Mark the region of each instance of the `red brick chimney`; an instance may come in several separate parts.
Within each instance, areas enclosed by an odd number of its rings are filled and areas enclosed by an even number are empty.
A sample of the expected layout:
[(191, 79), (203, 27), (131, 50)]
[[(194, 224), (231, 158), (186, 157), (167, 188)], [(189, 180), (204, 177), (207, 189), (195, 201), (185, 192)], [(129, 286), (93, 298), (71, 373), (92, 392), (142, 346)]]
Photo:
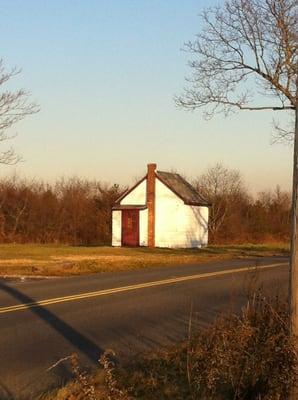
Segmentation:
[(155, 181), (156, 179), (155, 174), (156, 168), (156, 164), (148, 164), (147, 167), (147, 196), (148, 218), (148, 247), (152, 247), (151, 248), (155, 247)]

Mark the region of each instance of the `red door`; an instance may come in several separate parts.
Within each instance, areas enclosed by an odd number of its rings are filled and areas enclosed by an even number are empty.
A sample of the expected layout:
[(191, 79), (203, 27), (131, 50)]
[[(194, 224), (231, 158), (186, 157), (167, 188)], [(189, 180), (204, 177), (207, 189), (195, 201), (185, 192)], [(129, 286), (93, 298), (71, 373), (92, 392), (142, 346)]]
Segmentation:
[(132, 209), (130, 210), (122, 210), (122, 245), (125, 246), (139, 246), (139, 210)]

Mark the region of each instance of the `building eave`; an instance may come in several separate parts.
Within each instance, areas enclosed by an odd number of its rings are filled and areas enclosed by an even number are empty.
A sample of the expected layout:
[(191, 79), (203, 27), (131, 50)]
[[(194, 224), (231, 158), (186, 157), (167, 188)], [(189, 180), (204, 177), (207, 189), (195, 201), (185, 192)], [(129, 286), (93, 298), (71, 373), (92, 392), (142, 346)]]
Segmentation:
[(113, 211), (120, 210), (130, 210), (132, 209), (143, 210), (147, 209), (147, 205), (127, 205), (115, 204), (112, 209)]
[(206, 207), (210, 207), (211, 205), (210, 203), (206, 203), (192, 202), (188, 202), (184, 201), (184, 203), (185, 205), (194, 206)]

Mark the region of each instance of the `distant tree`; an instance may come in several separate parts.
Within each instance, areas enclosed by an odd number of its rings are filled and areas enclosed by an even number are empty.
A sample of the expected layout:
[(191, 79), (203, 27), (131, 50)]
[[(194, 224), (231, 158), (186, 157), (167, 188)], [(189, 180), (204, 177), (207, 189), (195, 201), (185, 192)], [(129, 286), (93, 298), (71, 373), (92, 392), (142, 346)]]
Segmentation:
[(60, 243), (76, 245), (106, 245), (111, 243), (111, 213), (112, 205), (124, 189), (116, 185), (103, 184), (97, 181), (90, 181), (78, 178), (62, 179), (51, 185), (43, 182), (23, 180), (16, 177), (8, 179), (0, 179), (0, 242)]
[[(298, 0), (226, 0), (222, 6), (207, 9), (202, 15), (203, 25), (202, 31), (196, 36), (195, 40), (186, 44), (186, 49), (191, 53), (193, 58), (189, 64), (193, 74), (188, 80), (189, 85), (185, 90), (183, 95), (175, 100), (180, 106), (192, 110), (203, 107), (207, 116), (212, 116), (217, 112), (222, 112), (226, 115), (233, 110), (287, 110), (295, 112), (294, 145), (293, 192), (293, 212), (291, 258), (291, 326), (293, 335), (298, 336), (298, 256), (296, 252), (298, 241), (296, 232), (298, 204), (297, 199), (298, 187), (298, 28)], [(265, 95), (260, 99), (256, 99), (253, 103), (254, 95), (261, 93)], [(272, 101), (268, 101), (268, 97), (272, 97)]]
[(12, 126), (27, 116), (35, 113), (39, 111), (39, 109), (37, 105), (28, 101), (30, 94), (22, 89), (14, 91), (10, 90), (5, 90), (4, 87), (7, 82), (20, 73), (20, 70), (16, 68), (7, 71), (3, 64), (3, 60), (0, 59), (0, 142), (1, 146), (0, 155), (0, 164), (14, 164), (20, 160), (20, 156), (15, 151), (13, 147), (3, 148), (3, 143), (15, 137), (16, 133), (10, 133), (9, 131)]
[(249, 233), (253, 240), (278, 241), (286, 241), (289, 237), (291, 198), (290, 193), (282, 190), (278, 185), (274, 191), (263, 191), (258, 194), (256, 199), (251, 206), (248, 213), (249, 226), (248, 227)]
[(219, 233), (222, 227), (227, 225), (227, 223), (232, 213), (235, 213), (235, 206), (239, 204), (239, 199), (247, 196), (242, 178), (239, 171), (227, 168), (218, 162), (215, 166), (208, 168), (206, 172), (201, 175), (195, 182), (195, 186), (205, 199), (211, 204), (210, 209), (209, 229), (210, 231), (211, 240), (216, 242), (219, 238)]

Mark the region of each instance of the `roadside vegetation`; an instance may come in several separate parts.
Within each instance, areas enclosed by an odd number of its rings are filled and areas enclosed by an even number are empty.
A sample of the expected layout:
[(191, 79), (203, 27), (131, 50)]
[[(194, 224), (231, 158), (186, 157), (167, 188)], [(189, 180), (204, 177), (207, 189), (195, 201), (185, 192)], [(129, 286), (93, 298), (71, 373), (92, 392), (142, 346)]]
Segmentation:
[(274, 244), (253, 245), (255, 244), (211, 246), (201, 249), (159, 249), (137, 248), (114, 248), (106, 246), (100, 247), (67, 246), (28, 244), (0, 244), (0, 276), (65, 276), (87, 274), (112, 271), (121, 271), (151, 267), (199, 263), (243, 257), (284, 256), (288, 255), (289, 248), (288, 244), (278, 243)]
[(109, 247), (111, 243), (111, 209), (113, 204), (123, 190), (119, 185), (104, 184), (100, 182), (84, 180), (77, 178), (57, 180), (54, 184), (13, 178), (0, 180), (0, 275), (60, 276), (123, 270), (156, 266), (206, 262), (236, 257), (282, 255), (288, 254), (288, 247), (290, 227), (290, 194), (278, 187), (273, 191), (265, 191), (253, 196), (249, 192), (239, 171), (231, 170), (219, 164), (209, 168), (192, 183), (210, 203), (209, 238), (210, 247), (201, 250), (135, 249), (118, 249)]
[[(124, 189), (118, 185), (104, 184), (102, 182), (85, 180), (77, 178), (57, 180), (54, 184), (43, 182), (24, 180), (17, 178), (1, 178), (0, 183), (0, 243), (16, 243), (61, 244), (73, 246), (99, 246), (111, 244), (111, 207)], [(211, 205), (210, 209), (209, 230), (209, 244), (230, 244), (284, 242), (289, 241), (290, 223), (290, 211), (291, 199), (290, 194), (279, 187), (272, 191), (264, 191), (257, 194), (250, 193), (245, 184), (240, 172), (224, 167), (220, 163), (208, 169), (194, 180), (193, 184)]]
[(289, 391), (295, 380), (296, 374), (297, 360), (289, 331), (288, 306), (277, 297), (269, 299), (260, 291), (251, 296), (240, 314), (226, 313), (219, 316), (212, 325), (197, 332), (190, 330), (188, 340), (171, 348), (130, 361), (119, 366), (112, 351), (108, 352), (101, 356), (99, 370), (93, 374), (88, 374), (81, 370), (77, 357), (73, 354), (67, 362), (71, 362), (74, 378), (69, 384), (53, 393), (44, 395), (39, 399), (48, 400), (101, 400), (106, 399), (117, 400), (140, 399), (145, 400), (168, 399), (191, 400), (195, 399), (210, 400), (285, 400), (289, 398)]

